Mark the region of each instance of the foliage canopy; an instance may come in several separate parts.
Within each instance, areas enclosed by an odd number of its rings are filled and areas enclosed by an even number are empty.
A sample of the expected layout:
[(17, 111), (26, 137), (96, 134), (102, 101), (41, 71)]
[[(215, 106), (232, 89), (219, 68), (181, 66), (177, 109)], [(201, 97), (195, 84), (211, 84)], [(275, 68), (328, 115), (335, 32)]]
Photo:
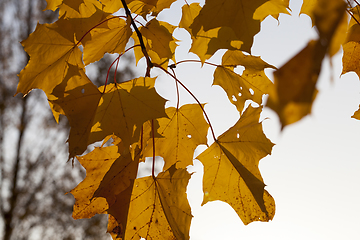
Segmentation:
[[(254, 37), (260, 30), (261, 21), (270, 16), (277, 19), (280, 14), (289, 14), (289, 0), (206, 0), (205, 5), (183, 2), (181, 19), (176, 26), (156, 18), (162, 10), (170, 7), (175, 0), (48, 0), (47, 10), (59, 10), (59, 19), (51, 24), (39, 24), (34, 32), (22, 43), (30, 58), (28, 65), (20, 72), (17, 93), (28, 94), (33, 88), (40, 88), (45, 92), (56, 121), (61, 113), (68, 118), (71, 128), (69, 136), (69, 158), (76, 157), (87, 171), (86, 179), (71, 191), (76, 200), (73, 215), (74, 219), (91, 217), (99, 213), (109, 214), (108, 232), (116, 239), (188, 239), (191, 219), (191, 210), (187, 201), (186, 188), (190, 175), (185, 168), (192, 164), (195, 149), (201, 144), (208, 147), (197, 157), (204, 166), (204, 204), (209, 201), (221, 200), (231, 205), (245, 224), (255, 221), (270, 221), (275, 213), (275, 201), (266, 190), (258, 166), (261, 159), (271, 153), (273, 144), (264, 134), (259, 119), (265, 95), (270, 95), (266, 104), (278, 114), (283, 127), (299, 120), (311, 112), (312, 103), (316, 97), (316, 84), (324, 57), (332, 56), (343, 46), (343, 73), (354, 71), (360, 75), (358, 50), (359, 38), (359, 6), (352, 8), (350, 3), (339, 0), (304, 0), (301, 12), (310, 16), (318, 33), (318, 39), (310, 41), (306, 47), (279, 69), (263, 61), (260, 57), (250, 55)], [(229, 100), (238, 110), (240, 118), (234, 125), (217, 138), (203, 105), (175, 74), (177, 64), (196, 62), (214, 66), (213, 84), (223, 88)], [(122, 55), (130, 50), (134, 53), (136, 62), (145, 57), (146, 67), (144, 76), (121, 83), (108, 83), (107, 76), (103, 86), (97, 88), (86, 75), (85, 66), (102, 58), (105, 53), (114, 53), (118, 56), (113, 63), (117, 67)], [(155, 85), (156, 78), (150, 74), (155, 67), (175, 82), (177, 90), (177, 107), (165, 107), (166, 100), (157, 93)], [(192, 41), (190, 51), (198, 56), (198, 60), (175, 59), (175, 51), (179, 43), (173, 35), (175, 28), (183, 28), (190, 34)], [(137, 179), (138, 166), (147, 156), (153, 159), (152, 176)], [(179, 87), (184, 89), (194, 98), (194, 103), (180, 106)], [(219, 65), (208, 61), (220, 49), (227, 49)], [(155, 160), (157, 156), (163, 157), (165, 164), (162, 172), (155, 176)], [(86, 155), (81, 156), (89, 145), (102, 140), (102, 145)], [(273, 83), (265, 74), (266, 67), (275, 69)], [(246, 69), (240, 75), (235, 69), (240, 65)], [(208, 146), (208, 132), (214, 143)], [(359, 110), (352, 116), (359, 119)]]

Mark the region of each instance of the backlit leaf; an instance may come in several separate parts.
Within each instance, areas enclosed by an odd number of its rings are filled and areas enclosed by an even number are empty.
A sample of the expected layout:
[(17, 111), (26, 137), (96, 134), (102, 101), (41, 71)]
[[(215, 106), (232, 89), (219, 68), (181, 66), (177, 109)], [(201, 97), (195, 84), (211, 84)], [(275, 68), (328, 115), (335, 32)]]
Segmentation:
[(354, 113), (352, 117), (353, 118), (360, 120), (360, 106), (359, 109), (356, 111)]
[[(240, 51), (227, 51), (224, 55), (222, 61), (222, 66), (217, 67), (214, 73), (214, 82), (213, 84), (221, 86), (226, 92), (231, 103), (235, 105), (240, 113), (243, 111), (244, 105), (246, 100), (251, 100), (259, 104), (262, 104), (262, 97), (264, 94), (268, 94), (273, 84), (266, 76), (264, 72), (264, 68), (274, 68), (274, 67), (266, 63), (258, 57), (249, 55), (245, 55)], [(233, 71), (234, 67), (239, 65), (245, 66), (245, 70), (241, 76)]]
[[(177, 39), (173, 38), (172, 34), (176, 27), (164, 22), (159, 21), (153, 18), (151, 21), (147, 23), (145, 27), (139, 28), (143, 38), (148, 54), (153, 62), (163, 66), (163, 67), (167, 68), (168, 62), (171, 58), (175, 63), (175, 49), (177, 45), (176, 43)], [(143, 56), (142, 49), (138, 47), (134, 49), (136, 59), (137, 63)], [(140, 43), (138, 37), (134, 31), (132, 39), (133, 38), (136, 45)]]
[[(157, 156), (163, 157), (165, 161), (164, 170), (166, 170), (176, 163), (176, 168), (185, 168), (192, 163), (194, 151), (197, 146), (201, 144), (207, 144), (208, 125), (204, 118), (201, 108), (196, 104), (189, 104), (181, 107), (182, 108), (177, 109), (173, 107), (165, 109), (168, 117), (169, 118), (162, 118), (158, 120), (160, 127), (157, 131), (164, 137), (155, 139), (155, 152)], [(153, 145), (152, 144), (152, 139), (150, 139), (144, 153), (145, 157), (151, 157), (153, 153), (152, 152)]]
[(275, 111), (276, 111), (281, 121), (282, 127), (295, 122), (299, 120), (311, 112), (311, 108), (317, 92), (315, 88), (319, 74), (321, 69), (322, 61), (329, 49), (332, 38), (343, 17), (345, 10), (346, 4), (341, 0), (328, 1), (324, 0), (318, 0), (316, 7), (314, 9), (314, 20), (319, 33), (319, 40), (315, 41), (310, 41), (308, 45), (299, 53), (282, 67), (274, 73), (275, 83), (274, 93), (270, 94), (267, 105)]
[(199, 15), (195, 18), (193, 24), (189, 27), (192, 29), (194, 37), (202, 28), (206, 33), (206, 31), (220, 27), (227, 27), (231, 28), (237, 37), (237, 40), (244, 42), (240, 49), (249, 52), (253, 42), (253, 38), (260, 30), (260, 21), (253, 19), (254, 11), (263, 4), (269, 0), (254, 0), (250, 1), (246, 0), (206, 0), (204, 7), (200, 11)]
[(124, 20), (120, 18), (112, 18), (99, 26), (95, 31), (91, 31), (91, 39), (84, 44), (84, 61), (85, 65), (92, 63), (101, 59), (105, 53), (123, 53), (126, 45), (132, 33), (129, 23)]
[[(117, 206), (109, 210), (112, 217), (109, 218), (108, 233), (109, 231), (114, 239), (125, 239), (123, 240), (144, 238), (147, 239), (189, 239), (189, 234), (190, 224), (192, 216), (186, 193), (186, 188), (190, 175), (185, 169), (179, 169), (177, 170), (173, 167), (165, 172), (161, 172), (156, 178), (148, 177), (136, 179), (132, 191), (132, 196), (127, 217), (127, 222), (122, 222), (123, 204), (119, 201)], [(126, 229), (120, 227), (126, 225)], [(128, 193), (124, 192), (124, 195)]]
[(280, 12), (281, 13), (290, 15), (289, 10), (289, 0), (271, 0), (266, 2), (258, 8), (256, 10), (254, 14), (254, 19), (257, 20), (263, 21), (266, 17), (270, 15), (273, 17), (278, 20)]
[(50, 24), (38, 24), (35, 31), (25, 40), (22, 43), (26, 52), (30, 55), (30, 60), (25, 68), (20, 73), (19, 78), (19, 83), (17, 89), (17, 93), (22, 93), (26, 95), (28, 92), (35, 88), (40, 88), (49, 96), (55, 87), (64, 81), (69, 69), (69, 65), (75, 66), (81, 69), (85, 68), (82, 62), (82, 53), (74, 41), (74, 30), (67, 20), (63, 19), (59, 19), (57, 22)]
[(261, 108), (252, 108), (250, 105), (234, 126), (224, 133), (206, 150), (197, 157), (204, 165), (204, 176), (203, 180), (204, 196), (203, 204), (210, 201), (221, 200), (226, 202), (231, 205), (245, 224), (255, 221), (268, 221), (273, 218), (275, 211), (275, 204), (273, 199), (264, 188), (265, 185), (259, 171), (258, 167), (260, 159), (271, 153), (273, 144), (267, 139), (262, 130), (262, 126), (258, 121), (261, 112)]

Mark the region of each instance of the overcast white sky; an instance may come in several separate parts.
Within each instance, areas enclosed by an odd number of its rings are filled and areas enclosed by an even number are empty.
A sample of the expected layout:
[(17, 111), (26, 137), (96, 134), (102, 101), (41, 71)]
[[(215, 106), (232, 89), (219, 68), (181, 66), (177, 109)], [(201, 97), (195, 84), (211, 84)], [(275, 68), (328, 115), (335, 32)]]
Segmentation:
[[(329, 69), (329, 61), (325, 61), (318, 86), (320, 92), (314, 104), (312, 114), (299, 122), (287, 127), (281, 132), (277, 116), (270, 109), (265, 109), (262, 118), (270, 118), (263, 122), (264, 130), (267, 136), (276, 144), (271, 155), (260, 161), (260, 169), (268, 190), (275, 199), (277, 209), (273, 221), (268, 223), (254, 223), (244, 226), (232, 208), (225, 203), (217, 202), (209, 203), (201, 207), (202, 197), (201, 186), (202, 166), (197, 160), (191, 169), (197, 172), (193, 175), (188, 190), (189, 199), (194, 215), (190, 232), (191, 240), (244, 239), (294, 240), (298, 239), (335, 240), (341, 239), (354, 240), (360, 239), (360, 193), (359, 189), (360, 177), (360, 163), (358, 153), (360, 146), (360, 121), (349, 118), (358, 107), (360, 102), (360, 81), (354, 73), (347, 74), (340, 78), (341, 68), (341, 52), (333, 60), (333, 69)], [(262, 32), (256, 36), (252, 55), (259, 55), (270, 64), (280, 67), (306, 45), (309, 39), (317, 37), (311, 26), (310, 17), (303, 15), (299, 16), (301, 0), (291, 0), (292, 16), (286, 15), (280, 16), (280, 23), (269, 16), (262, 24)], [(194, 94), (203, 102), (208, 102), (206, 109), (216, 130), (216, 134), (220, 135), (237, 121), (238, 116), (232, 104), (223, 105), (228, 101), (224, 92), (217, 86), (211, 87), (213, 68), (206, 66), (199, 71), (199, 64), (191, 63), (176, 68), (178, 78), (193, 90)], [(184, 41), (176, 52), (177, 61), (196, 57), (187, 53), (190, 46), (187, 33), (182, 30), (176, 30), (176, 37)], [(173, 82), (167, 78), (159, 77), (157, 88), (165, 98), (174, 98)], [(181, 13), (172, 11), (182, 5), (184, 1), (178, 1), (163, 15), (168, 20), (171, 12), (171, 18), (176, 25)], [(182, 104), (189, 101), (184, 91), (181, 95)], [(221, 53), (209, 61), (219, 62)], [(268, 75), (272, 80), (272, 74), (268, 71)], [(329, 80), (332, 73), (333, 81)], [(174, 105), (174, 101), (167, 104)]]

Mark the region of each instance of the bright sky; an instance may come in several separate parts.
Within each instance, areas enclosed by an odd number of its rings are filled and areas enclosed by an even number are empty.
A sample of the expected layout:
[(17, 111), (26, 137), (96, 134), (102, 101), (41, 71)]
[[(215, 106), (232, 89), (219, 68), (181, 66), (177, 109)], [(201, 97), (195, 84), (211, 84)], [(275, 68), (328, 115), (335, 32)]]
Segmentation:
[[(333, 60), (333, 69), (329, 69), (329, 61), (325, 61), (318, 86), (320, 92), (314, 104), (312, 114), (301, 121), (286, 128), (281, 132), (277, 116), (270, 109), (265, 109), (261, 119), (270, 118), (263, 121), (264, 133), (276, 144), (271, 155), (260, 161), (260, 169), (269, 193), (274, 197), (276, 204), (276, 213), (272, 223), (252, 223), (245, 227), (229, 205), (219, 202), (209, 203), (201, 207), (202, 197), (202, 165), (198, 160), (190, 170), (194, 172), (188, 188), (188, 196), (194, 216), (190, 232), (191, 240), (246, 239), (302, 240), (306, 239), (327, 240), (336, 240), (340, 239), (355, 240), (360, 239), (360, 209), (358, 205), (360, 201), (360, 163), (358, 155), (360, 130), (360, 122), (350, 118), (360, 104), (360, 82), (356, 75), (352, 73), (339, 78), (341, 71), (341, 52)], [(303, 15), (299, 17), (300, 1), (291, 1), (292, 16), (284, 15), (280, 16), (280, 23), (269, 16), (262, 24), (262, 32), (256, 36), (252, 55), (259, 55), (270, 64), (280, 67), (306, 45), (308, 40), (317, 37), (311, 27), (310, 17)], [(176, 72), (179, 79), (192, 90), (195, 95), (203, 102), (208, 102), (206, 109), (218, 136), (237, 121), (238, 116), (232, 104), (223, 105), (228, 101), (223, 90), (216, 86), (211, 88), (213, 68), (206, 66), (199, 71), (199, 64), (189, 63), (177, 67)], [(183, 41), (176, 54), (177, 60), (196, 58), (193, 54), (188, 55), (189, 37), (184, 30), (176, 30), (176, 37)], [(158, 81), (159, 92), (166, 98), (174, 99), (175, 94), (172, 80), (160, 77)], [(182, 5), (184, 1), (177, 1), (164, 16), (169, 16), (170, 11)], [(189, 101), (186, 92), (181, 92), (181, 103)], [(181, 13), (171, 12), (176, 25)], [(218, 62), (220, 54), (209, 61)], [(196, 90), (196, 86), (203, 86), (204, 82), (207, 86)], [(267, 74), (272, 80), (272, 73)], [(173, 101), (167, 105), (175, 105)]]

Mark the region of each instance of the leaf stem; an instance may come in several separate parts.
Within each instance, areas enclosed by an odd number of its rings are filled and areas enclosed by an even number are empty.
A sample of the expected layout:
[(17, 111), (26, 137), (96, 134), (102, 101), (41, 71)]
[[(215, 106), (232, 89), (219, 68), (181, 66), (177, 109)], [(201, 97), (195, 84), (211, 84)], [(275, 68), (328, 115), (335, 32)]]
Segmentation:
[(160, 68), (161, 69), (166, 73), (172, 77), (177, 82), (191, 95), (200, 107), (209, 125), (214, 141), (217, 141), (216, 138), (213, 127), (207, 114), (202, 105), (195, 95), (179, 80), (178, 80), (176, 76), (175, 76), (165, 69), (162, 66), (155, 63), (154, 62), (154, 67)]
[(122, 3), (125, 10), (126, 14), (131, 21), (131, 25), (132, 25), (138, 37), (141, 47), (142, 52), (146, 59), (147, 63), (147, 67), (145, 77), (150, 77), (150, 70), (153, 66), (153, 65), (147, 52), (146, 49), (142, 36), (141, 32), (139, 30), (136, 25), (129, 9), (127, 5), (125, 0), (121, 0)]
[(155, 132), (154, 123), (154, 119), (152, 119), (151, 122), (152, 134), (153, 150), (153, 154), (152, 169), (152, 176), (155, 180)]

